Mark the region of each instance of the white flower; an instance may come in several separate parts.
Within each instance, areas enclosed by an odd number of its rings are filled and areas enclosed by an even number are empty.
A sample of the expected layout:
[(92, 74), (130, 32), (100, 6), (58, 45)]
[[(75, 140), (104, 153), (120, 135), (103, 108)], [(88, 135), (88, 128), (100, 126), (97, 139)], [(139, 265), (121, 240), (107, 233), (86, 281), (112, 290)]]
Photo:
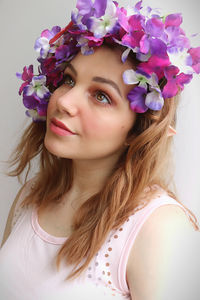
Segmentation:
[(168, 54), (171, 64), (178, 67), (180, 71), (180, 73), (190, 74), (194, 73), (192, 67), (188, 65), (188, 61), (190, 58), (190, 56), (187, 49), (183, 49), (185, 50), (173, 53), (168, 52)]

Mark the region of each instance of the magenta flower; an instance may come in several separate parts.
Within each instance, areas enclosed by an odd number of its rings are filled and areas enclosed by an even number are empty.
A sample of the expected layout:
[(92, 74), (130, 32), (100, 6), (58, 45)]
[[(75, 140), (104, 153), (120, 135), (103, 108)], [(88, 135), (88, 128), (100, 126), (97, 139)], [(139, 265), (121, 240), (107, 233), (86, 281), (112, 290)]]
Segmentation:
[(33, 65), (30, 65), (27, 69), (26, 65), (23, 69), (23, 73), (22, 74), (20, 73), (16, 73), (16, 76), (20, 79), (24, 81), (24, 82), (20, 87), (19, 91), (19, 95), (21, 95), (25, 87), (31, 82), (34, 75), (33, 74)]
[(176, 96), (179, 91), (179, 89), (183, 90), (184, 86), (184, 84), (186, 84), (190, 82), (193, 76), (191, 75), (193, 74), (188, 74), (180, 73), (178, 76), (179, 71), (178, 67), (172, 65), (167, 67), (166, 66), (164, 73), (167, 80), (167, 84), (164, 86), (163, 93), (162, 93), (164, 98), (170, 98)]
[(133, 49), (137, 47), (138, 49), (140, 46), (140, 42), (143, 36), (144, 36), (144, 32), (141, 30), (139, 31), (134, 31), (130, 33), (124, 35), (122, 39), (122, 45), (126, 46)]
[(164, 77), (164, 68), (170, 65), (170, 61), (168, 55), (167, 55), (164, 57), (159, 57), (155, 55), (153, 55), (149, 58), (148, 62), (143, 62), (139, 64), (138, 69), (142, 69), (145, 72), (149, 74), (155, 73), (157, 76), (159, 80)]

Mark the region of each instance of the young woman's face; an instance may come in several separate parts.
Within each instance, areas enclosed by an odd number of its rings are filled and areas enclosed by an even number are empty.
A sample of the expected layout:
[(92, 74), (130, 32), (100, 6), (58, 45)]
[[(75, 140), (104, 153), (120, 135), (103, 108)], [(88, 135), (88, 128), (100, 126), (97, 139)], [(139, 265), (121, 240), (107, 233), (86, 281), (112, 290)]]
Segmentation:
[[(121, 61), (121, 52), (112, 50), (106, 47), (100, 47), (91, 55), (85, 56), (80, 53), (70, 62), (64, 72), (65, 78), (62, 84), (55, 90), (50, 99), (47, 114), (47, 129), (45, 139), (45, 147), (52, 153), (60, 157), (74, 159), (99, 159), (115, 155), (122, 152), (127, 135), (134, 123), (137, 115), (130, 109), (127, 94), (133, 86), (128, 86), (124, 84), (122, 76), (123, 72), (127, 69), (132, 68), (132, 64), (128, 61), (123, 64)], [(73, 134), (63, 128), (66, 126)]]

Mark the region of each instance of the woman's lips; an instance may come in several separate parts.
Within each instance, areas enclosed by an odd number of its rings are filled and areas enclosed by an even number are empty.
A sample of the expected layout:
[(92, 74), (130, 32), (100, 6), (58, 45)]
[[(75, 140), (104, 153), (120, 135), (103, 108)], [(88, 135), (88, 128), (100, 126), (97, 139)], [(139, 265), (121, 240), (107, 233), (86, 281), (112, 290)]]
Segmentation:
[(50, 127), (51, 131), (58, 135), (63, 136), (74, 135), (75, 133), (71, 131), (71, 130), (67, 128), (67, 126), (63, 123), (54, 118), (53, 118), (50, 123)]

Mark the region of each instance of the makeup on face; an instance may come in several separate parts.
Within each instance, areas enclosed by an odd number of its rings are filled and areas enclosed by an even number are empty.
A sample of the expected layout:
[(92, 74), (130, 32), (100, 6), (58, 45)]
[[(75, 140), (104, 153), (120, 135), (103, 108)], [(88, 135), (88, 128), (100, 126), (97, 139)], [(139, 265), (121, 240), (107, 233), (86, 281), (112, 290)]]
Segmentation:
[(75, 133), (70, 130), (66, 125), (55, 118), (52, 118), (50, 122), (50, 126), (49, 126), (51, 131), (56, 134), (60, 136), (66, 136), (75, 135)]

